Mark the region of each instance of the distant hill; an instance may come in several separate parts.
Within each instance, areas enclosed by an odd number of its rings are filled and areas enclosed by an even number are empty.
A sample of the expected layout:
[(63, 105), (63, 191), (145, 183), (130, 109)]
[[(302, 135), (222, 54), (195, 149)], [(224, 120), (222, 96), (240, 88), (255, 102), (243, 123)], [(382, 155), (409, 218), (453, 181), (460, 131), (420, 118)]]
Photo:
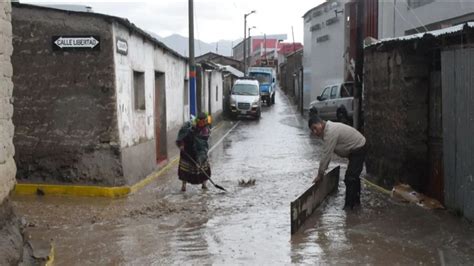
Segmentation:
[[(217, 42), (209, 43), (204, 42), (199, 40), (195, 40), (195, 55), (196, 57), (209, 52), (216, 52), (217, 47), (217, 53), (223, 55), (228, 56), (232, 56), (232, 45), (236, 45), (240, 40), (235, 41), (221, 40)], [(153, 36), (175, 51), (185, 56), (189, 56), (188, 47), (188, 38), (177, 34), (174, 34), (167, 37), (162, 37), (157, 35), (153, 33), (149, 33)]]

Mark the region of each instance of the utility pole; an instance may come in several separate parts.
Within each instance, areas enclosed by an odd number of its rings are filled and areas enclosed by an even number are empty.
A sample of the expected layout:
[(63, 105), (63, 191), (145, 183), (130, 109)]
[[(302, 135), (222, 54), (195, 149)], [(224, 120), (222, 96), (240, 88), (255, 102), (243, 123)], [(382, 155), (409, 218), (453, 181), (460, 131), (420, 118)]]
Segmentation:
[(189, 0), (188, 5), (189, 27), (189, 80), (190, 88), (189, 86), (190, 91), (189, 96), (190, 94), (190, 114), (197, 117), (196, 102), (196, 70), (194, 52), (194, 31), (193, 0)]
[(265, 62), (267, 60), (266, 45), (266, 33), (264, 33), (264, 54)]
[(361, 119), (362, 112), (361, 111), (362, 102), (363, 68), (364, 52), (363, 45), (363, 41), (365, 33), (364, 30), (364, 10), (365, 8), (364, 1), (357, 1), (356, 7), (356, 11), (357, 23), (356, 21), (357, 29), (356, 45), (357, 50), (356, 55), (355, 74), (354, 103), (354, 119), (353, 124), (354, 128), (360, 130), (362, 126)]
[(292, 36), (293, 46), (292, 44), (293, 48), (293, 52), (295, 52), (295, 46), (294, 33), (293, 26), (291, 27), (292, 31)]
[(246, 14), (244, 14), (244, 29), (243, 50), (243, 60), (244, 66), (243, 72), (244, 70), (244, 77), (246, 74), (247, 61), (246, 63), (247, 56), (246, 54), (247, 52), (246, 41), (247, 37), (246, 35), (247, 27), (246, 22), (247, 16), (248, 16), (256, 12), (257, 11), (253, 10), (252, 11)]

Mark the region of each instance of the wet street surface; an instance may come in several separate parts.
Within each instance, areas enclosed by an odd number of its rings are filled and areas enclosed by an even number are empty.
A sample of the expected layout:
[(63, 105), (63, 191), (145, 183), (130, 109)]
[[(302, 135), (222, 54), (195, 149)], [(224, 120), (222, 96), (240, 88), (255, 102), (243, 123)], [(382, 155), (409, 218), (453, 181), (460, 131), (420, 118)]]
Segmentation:
[[(331, 168), (341, 164), (339, 191), (325, 202), (298, 233), (290, 235), (290, 202), (294, 200), (310, 186), (317, 169), (321, 145), (318, 140), (310, 138), (306, 124), (282, 94), (277, 94), (276, 105), (265, 107), (260, 121), (245, 119), (224, 122), (213, 134), (211, 141), (212, 151), (210, 155), (213, 181), (227, 189), (228, 193), (215, 189), (210, 183), (207, 191), (201, 190), (200, 186), (188, 186), (188, 192), (180, 192), (181, 183), (177, 180), (177, 166), (137, 193), (126, 198), (116, 199), (38, 196), (14, 197), (17, 213), (25, 218), (32, 237), (54, 240), (56, 265), (143, 265), (186, 264), (336, 264), (411, 265), (416, 264), (445, 265), (474, 264), (474, 227), (467, 222), (445, 211), (429, 211), (413, 205), (395, 202), (387, 195), (363, 186), (361, 210), (343, 211), (344, 187), (343, 179), (346, 163), (342, 158), (333, 160)], [(239, 187), (239, 180), (255, 179), (255, 185)]]

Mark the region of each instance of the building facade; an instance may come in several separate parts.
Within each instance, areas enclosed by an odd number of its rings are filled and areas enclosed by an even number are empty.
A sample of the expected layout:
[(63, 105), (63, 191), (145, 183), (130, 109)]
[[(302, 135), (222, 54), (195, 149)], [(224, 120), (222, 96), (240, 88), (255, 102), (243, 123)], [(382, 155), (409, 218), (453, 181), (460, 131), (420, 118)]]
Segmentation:
[[(273, 35), (259, 35), (247, 37), (246, 41), (246, 45), (247, 53), (246, 51), (247, 61), (247, 66), (252, 66), (256, 64), (257, 60), (265, 58), (268, 56), (276, 59), (278, 55), (277, 54), (279, 43), (287, 39), (287, 34), (275, 34)], [(242, 41), (233, 47), (233, 58), (242, 62), (244, 54), (243, 55), (244, 42)], [(277, 68), (277, 63), (273, 65)]]
[[(125, 19), (88, 12), (74, 12), (14, 3), (12, 17), (15, 50), (12, 57), (14, 71), (13, 80), (16, 89), (13, 94), (15, 111), (13, 121), (17, 124), (14, 139), (16, 150), (15, 158), (18, 166), (17, 180), (23, 182), (92, 184), (108, 186), (117, 186), (135, 184), (179, 153), (173, 142), (183, 121), (189, 119), (188, 70), (187, 58), (183, 57)], [(81, 47), (85, 44), (93, 47)]]
[(199, 111), (205, 112), (209, 114), (213, 117), (213, 121), (219, 121), (223, 113), (224, 84), (224, 80), (223, 73), (218, 65), (211, 62), (206, 62), (202, 61), (197, 67), (196, 89), (197, 99), (197, 107)]
[(445, 28), (466, 22), (474, 20), (474, 1), (458, 0), (447, 1), (443, 0), (408, 0), (404, 1), (396, 0), (379, 0), (379, 39), (402, 36), (412, 34)]
[(345, 36), (344, 31), (344, 3), (348, 1), (330, 0), (310, 10), (303, 16), (305, 25), (304, 28), (304, 49), (305, 49), (303, 62), (304, 72), (304, 105), (306, 110), (312, 100), (313, 102), (326, 85), (344, 81), (344, 40)]

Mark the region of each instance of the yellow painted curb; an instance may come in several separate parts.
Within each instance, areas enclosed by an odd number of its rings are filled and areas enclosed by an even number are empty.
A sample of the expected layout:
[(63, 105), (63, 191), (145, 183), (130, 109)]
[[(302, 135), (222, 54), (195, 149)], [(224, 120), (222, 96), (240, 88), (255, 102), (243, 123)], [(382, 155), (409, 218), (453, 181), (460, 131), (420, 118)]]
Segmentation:
[(45, 264), (45, 266), (50, 266), (54, 265), (55, 251), (54, 246), (55, 245), (51, 244), (51, 248), (50, 252), (48, 256), (48, 258)]
[(391, 194), (391, 191), (388, 190), (373, 183), (364, 178), (361, 178), (364, 182), (365, 183), (369, 186), (374, 188), (379, 191), (386, 194)]
[(130, 187), (125, 186), (121, 187), (110, 187), (88, 186), (66, 185), (35, 184), (20, 184), (15, 185), (14, 193), (17, 195), (32, 195), (36, 194), (53, 195), (67, 195), (76, 196), (99, 197), (108, 197), (112, 198), (117, 197), (122, 197), (128, 195), (131, 191)]
[(41, 184), (27, 184), (17, 183), (13, 192), (17, 195), (34, 195), (39, 193), (46, 195), (66, 195), (73, 196), (96, 197), (106, 197), (113, 198), (124, 197), (141, 189), (163, 174), (168, 170), (178, 161), (179, 157), (176, 157), (164, 167), (158, 171), (151, 174), (147, 177), (139, 182), (131, 186), (109, 187), (78, 185), (63, 185)]
[(141, 189), (152, 182), (153, 181), (160, 176), (170, 169), (177, 161), (178, 163), (179, 156), (178, 156), (173, 159), (164, 167), (158, 171), (153, 173), (146, 178), (135, 184), (130, 187), (131, 194), (132, 193), (134, 193)]

